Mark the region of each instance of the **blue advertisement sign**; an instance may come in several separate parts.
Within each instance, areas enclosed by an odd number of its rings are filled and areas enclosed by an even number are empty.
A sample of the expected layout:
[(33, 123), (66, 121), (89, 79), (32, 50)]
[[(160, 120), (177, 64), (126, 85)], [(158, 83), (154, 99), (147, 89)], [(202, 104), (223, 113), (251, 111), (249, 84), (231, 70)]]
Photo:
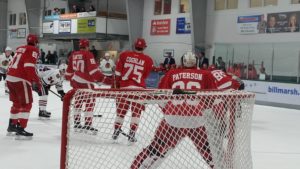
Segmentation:
[(60, 19), (59, 15), (51, 15), (49, 16), (45, 16), (45, 18), (43, 19), (48, 20), (52, 20), (50, 21), (55, 20), (59, 20)]
[(181, 18), (177, 18), (176, 29), (176, 34), (187, 34), (191, 33), (191, 26), (190, 19), (185, 17), (179, 17)]

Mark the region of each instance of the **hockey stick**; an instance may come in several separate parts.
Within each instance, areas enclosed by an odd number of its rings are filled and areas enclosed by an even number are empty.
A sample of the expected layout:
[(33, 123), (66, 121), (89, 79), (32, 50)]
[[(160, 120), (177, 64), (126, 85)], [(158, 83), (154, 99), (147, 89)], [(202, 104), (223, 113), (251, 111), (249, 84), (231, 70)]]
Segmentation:
[(122, 130), (121, 129), (121, 134), (126, 137), (129, 138), (130, 138), (130, 136)]
[(94, 117), (102, 117), (102, 115), (98, 114), (94, 115), (92, 116)]
[(62, 97), (50, 89), (49, 90), (49, 91), (61, 99)]

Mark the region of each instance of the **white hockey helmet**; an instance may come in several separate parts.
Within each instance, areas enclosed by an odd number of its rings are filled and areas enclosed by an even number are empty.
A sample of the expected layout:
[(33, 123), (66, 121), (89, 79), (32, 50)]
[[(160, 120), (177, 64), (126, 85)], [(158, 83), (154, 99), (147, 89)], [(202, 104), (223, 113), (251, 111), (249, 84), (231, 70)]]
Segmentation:
[(58, 68), (60, 71), (65, 72), (67, 70), (68, 66), (67, 64), (63, 63), (59, 65)]
[(12, 51), (12, 48), (8, 46), (5, 48), (5, 51)]
[(181, 60), (182, 62), (182, 66), (185, 67), (189, 68), (194, 67), (196, 67), (197, 61), (196, 55), (192, 52), (187, 52), (182, 56)]

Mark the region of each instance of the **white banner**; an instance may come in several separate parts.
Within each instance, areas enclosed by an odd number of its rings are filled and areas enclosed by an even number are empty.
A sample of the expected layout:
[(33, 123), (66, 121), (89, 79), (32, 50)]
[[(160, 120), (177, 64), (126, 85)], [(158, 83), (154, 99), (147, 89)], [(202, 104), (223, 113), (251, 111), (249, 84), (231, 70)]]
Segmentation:
[[(237, 23), (237, 27), (239, 35), (240, 34), (255, 34), (260, 33), (261, 21), (263, 15), (253, 15), (249, 16), (238, 16)], [(264, 21), (263, 19), (262, 21)]]
[(96, 11), (91, 11), (93, 12), (83, 12), (77, 13), (77, 17), (79, 18), (88, 17), (95, 17), (96, 15)]
[(47, 33), (46, 34), (48, 33), (53, 34), (54, 30), (54, 23), (52, 22), (44, 22), (43, 25), (43, 33)]
[(275, 83), (273, 82), (253, 81), (249, 81), (245, 80), (245, 90), (250, 92), (254, 92), (256, 95), (256, 100), (259, 101), (287, 104), (296, 105), (300, 105), (300, 85), (298, 84)]

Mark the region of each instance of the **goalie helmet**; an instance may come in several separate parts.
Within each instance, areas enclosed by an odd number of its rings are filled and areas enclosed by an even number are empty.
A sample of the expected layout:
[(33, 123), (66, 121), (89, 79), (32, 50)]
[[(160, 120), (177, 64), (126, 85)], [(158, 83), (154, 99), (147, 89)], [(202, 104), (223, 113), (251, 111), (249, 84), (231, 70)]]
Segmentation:
[(189, 68), (194, 67), (196, 67), (197, 61), (196, 55), (192, 52), (187, 52), (182, 56), (181, 60), (182, 62), (182, 66), (185, 67)]

